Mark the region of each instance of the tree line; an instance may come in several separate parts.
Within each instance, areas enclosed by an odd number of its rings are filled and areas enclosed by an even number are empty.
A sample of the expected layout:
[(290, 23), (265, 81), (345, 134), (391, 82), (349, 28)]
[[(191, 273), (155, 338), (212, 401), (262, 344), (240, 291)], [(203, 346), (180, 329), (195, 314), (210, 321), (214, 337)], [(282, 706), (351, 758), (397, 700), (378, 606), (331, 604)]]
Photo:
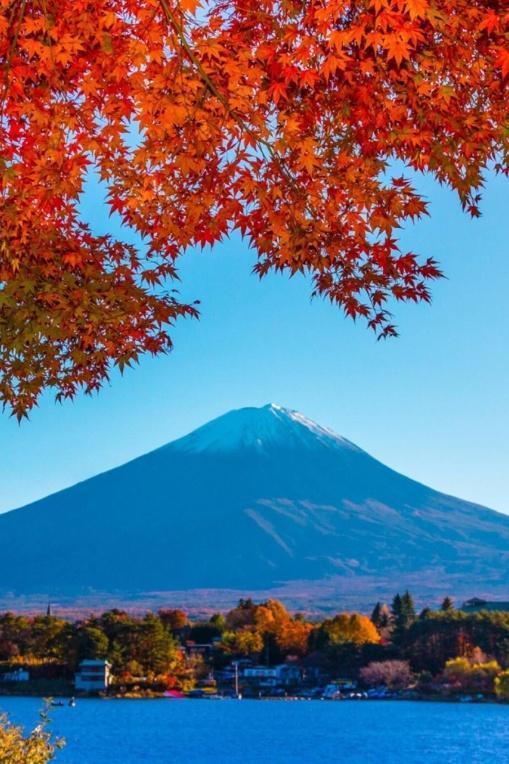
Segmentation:
[(418, 613), (410, 592), (395, 595), (390, 605), (377, 602), (370, 616), (359, 613), (340, 613), (317, 620), (300, 613), (291, 614), (280, 601), (273, 598), (259, 604), (250, 599), (241, 599), (235, 608), (202, 620), (192, 620), (182, 609), (164, 609), (139, 617), (118, 608), (74, 622), (52, 615), (27, 616), (7, 612), (0, 615), (0, 674), (20, 665), (29, 667), (32, 676), (71, 676), (82, 659), (103, 658), (110, 661), (115, 679), (123, 682), (142, 677), (163, 682), (165, 686), (190, 687), (197, 678), (243, 658), (261, 664), (272, 665), (291, 660), (320, 671), (323, 676), (359, 679), (365, 684), (408, 685), (412, 677), (425, 687), (439, 680), (461, 690), (469, 689), (491, 692), (509, 682), (504, 673), (509, 667), (509, 612), (465, 612), (456, 608), (450, 598), (446, 598), (438, 609), (425, 608)]

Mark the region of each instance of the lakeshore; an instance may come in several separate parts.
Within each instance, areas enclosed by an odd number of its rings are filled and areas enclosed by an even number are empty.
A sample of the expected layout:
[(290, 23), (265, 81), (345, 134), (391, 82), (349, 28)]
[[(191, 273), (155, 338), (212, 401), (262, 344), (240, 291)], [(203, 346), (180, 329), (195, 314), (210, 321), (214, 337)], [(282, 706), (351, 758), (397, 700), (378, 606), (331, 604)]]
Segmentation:
[(491, 603), (474, 598), (457, 609), (447, 596), (436, 611), (426, 608), (417, 614), (411, 593), (396, 594), (390, 605), (378, 602), (369, 616), (356, 612), (345, 612), (320, 620), (310, 620), (300, 613), (290, 613), (279, 600), (254, 601), (242, 598), (236, 607), (203, 620), (193, 620), (181, 609), (163, 609), (138, 617), (116, 609), (71, 622), (51, 612), (49, 605), (46, 614), (29, 617), (12, 613), (0, 614), (0, 695), (63, 698), (100, 697), (134, 699), (164, 698), (174, 700), (219, 700), (233, 698), (260, 700), (290, 699), (337, 701), (454, 701), (483, 704), (509, 701), (509, 614), (504, 603)]
[(67, 692), (52, 696), (37, 690), (8, 692), (3, 689), (0, 693), (0, 700), (8, 703), (11, 698), (28, 698), (39, 701), (42, 709), (47, 703), (49, 708), (71, 706), (75, 706), (83, 701), (96, 700), (101, 702), (118, 701), (139, 701), (190, 702), (241, 701), (278, 703), (282, 702), (343, 703), (365, 703), (382, 702), (386, 704), (406, 702), (450, 704), (458, 703), (509, 706), (509, 700), (499, 698), (492, 694), (425, 694), (410, 690), (399, 693), (389, 693), (385, 688), (375, 691), (361, 691), (344, 694), (339, 693), (334, 696), (326, 696), (322, 694), (273, 694), (257, 695), (251, 694), (235, 696), (233, 692), (202, 694), (198, 694), (194, 691), (177, 695), (164, 692), (142, 691), (138, 692), (99, 694), (93, 693), (74, 695), (70, 687)]

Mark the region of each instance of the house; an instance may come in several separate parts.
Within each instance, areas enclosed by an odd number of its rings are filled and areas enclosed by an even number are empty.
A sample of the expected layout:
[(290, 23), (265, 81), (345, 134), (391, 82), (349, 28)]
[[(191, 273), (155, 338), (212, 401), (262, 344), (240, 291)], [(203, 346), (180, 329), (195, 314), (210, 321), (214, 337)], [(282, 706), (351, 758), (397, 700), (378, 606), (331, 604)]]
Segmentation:
[(185, 643), (185, 652), (188, 657), (193, 657), (201, 655), (205, 658), (208, 658), (213, 650), (215, 649), (220, 641), (220, 638), (214, 638), (211, 642), (207, 643), (197, 643), (191, 640), (187, 640)]
[(293, 664), (282, 664), (274, 667), (262, 666), (257, 666), (244, 669), (243, 674), (244, 679), (264, 687), (287, 686), (300, 682), (302, 678), (302, 673), (301, 668)]
[(509, 612), (509, 601), (489, 601), (475, 597), (464, 602), (461, 608), (462, 611), (467, 612), (479, 612), (483, 610), (497, 612)]
[(255, 684), (261, 687), (275, 687), (278, 683), (277, 669), (274, 667), (255, 666), (250, 668), (245, 668), (242, 673), (243, 678), (249, 682), (249, 684)]
[(25, 669), (19, 668), (0, 675), (0, 681), (5, 682), (20, 682), (29, 681), (29, 672)]
[(79, 691), (92, 692), (99, 692), (107, 689), (111, 680), (111, 665), (107, 660), (101, 659), (85, 659), (79, 665), (79, 669), (75, 676), (75, 689)]

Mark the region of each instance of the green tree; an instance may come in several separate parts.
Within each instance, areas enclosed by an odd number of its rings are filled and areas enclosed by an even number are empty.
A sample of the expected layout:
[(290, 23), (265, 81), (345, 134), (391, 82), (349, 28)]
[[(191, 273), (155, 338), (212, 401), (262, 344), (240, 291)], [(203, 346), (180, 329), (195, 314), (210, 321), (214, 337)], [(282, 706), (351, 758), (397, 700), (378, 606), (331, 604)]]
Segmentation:
[(226, 653), (231, 655), (258, 656), (264, 649), (264, 638), (262, 633), (253, 627), (245, 627), (236, 631), (230, 630), (224, 630), (221, 641), (221, 647)]
[(406, 627), (410, 626), (415, 619), (416, 615), (415, 605), (412, 597), (408, 590), (407, 590), (401, 598), (402, 614), (404, 621)]
[(176, 642), (157, 616), (150, 613), (143, 619), (139, 633), (138, 653), (140, 661), (147, 672), (152, 672), (157, 675), (168, 672), (174, 664), (176, 656)]
[(443, 601), (440, 609), (444, 612), (449, 612), (453, 610), (454, 610), (454, 604), (452, 600), (449, 596), (446, 596)]
[(115, 640), (111, 643), (108, 654), (108, 658), (112, 666), (112, 671), (114, 675), (121, 674), (125, 670), (126, 664), (122, 648), (118, 641)]
[(35, 616), (32, 622), (30, 632), (30, 641), (28, 649), (34, 657), (41, 659), (54, 658), (61, 659), (62, 633), (69, 627), (66, 621), (53, 616)]
[(387, 628), (390, 624), (391, 616), (388, 606), (384, 603), (377, 602), (372, 612), (371, 616), (371, 620), (374, 625), (379, 629)]
[(30, 619), (26, 617), (16, 615), (11, 612), (6, 612), (0, 615), (0, 640), (2, 643), (0, 650), (0, 660), (9, 659), (15, 654), (22, 655), (26, 655), (28, 651), (28, 647), (32, 628), (32, 623)]
[(393, 624), (392, 641), (396, 644), (402, 646), (406, 640), (407, 632), (416, 619), (415, 606), (411, 595), (407, 590), (402, 596), (398, 594), (394, 597), (392, 605), (392, 614)]
[(225, 630), (226, 626), (226, 621), (225, 616), (221, 613), (216, 613), (211, 616), (210, 620), (210, 624), (214, 627), (221, 633)]
[(392, 602), (391, 609), (392, 618), (395, 620), (399, 618), (401, 614), (402, 608), (402, 600), (401, 596), (398, 592), (394, 597)]
[(498, 675), (495, 679), (495, 691), (497, 696), (500, 700), (509, 701), (509, 670), (505, 670)]
[(78, 660), (89, 659), (103, 659), (108, 656), (109, 642), (108, 638), (104, 632), (99, 628), (91, 625), (86, 625), (79, 629), (77, 636), (78, 640)]
[(223, 631), (211, 622), (211, 621), (203, 623), (197, 623), (190, 628), (187, 634), (187, 639), (199, 644), (209, 644), (215, 639), (220, 638)]

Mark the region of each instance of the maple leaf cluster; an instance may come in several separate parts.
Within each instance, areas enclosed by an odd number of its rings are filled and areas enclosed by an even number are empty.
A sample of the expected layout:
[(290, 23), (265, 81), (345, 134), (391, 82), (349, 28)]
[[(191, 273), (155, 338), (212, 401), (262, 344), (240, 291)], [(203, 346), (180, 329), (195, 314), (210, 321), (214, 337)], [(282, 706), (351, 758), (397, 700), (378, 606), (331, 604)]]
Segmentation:
[[(380, 337), (395, 333), (386, 305), (394, 300), (429, 300), (428, 282), (441, 274), (435, 261), (398, 249), (397, 230), (427, 213), (426, 203), (406, 177), (390, 177), (390, 167), (397, 162), (414, 171), (427, 171), (456, 191), (466, 211), (476, 216), (486, 168), (508, 173), (509, 12), (505, 0), (228, 0), (203, 4), (189, 0), (0, 0), (1, 113), (0, 128), (0, 399), (21, 417), (33, 406), (44, 388), (54, 388), (59, 397), (72, 397), (80, 387), (91, 393), (107, 378), (110, 366), (134, 363), (142, 352), (160, 353), (172, 347), (168, 329), (179, 316), (196, 316), (197, 306), (183, 304), (168, 286), (177, 277), (176, 260), (188, 247), (214, 245), (237, 229), (257, 251), (256, 271), (261, 277), (270, 270), (309, 274), (316, 293), (341, 306), (350, 317), (363, 316)], [(107, 236), (97, 237), (80, 218), (78, 206), (84, 183), (93, 171), (108, 188), (108, 205), (144, 243), (137, 249)]]

